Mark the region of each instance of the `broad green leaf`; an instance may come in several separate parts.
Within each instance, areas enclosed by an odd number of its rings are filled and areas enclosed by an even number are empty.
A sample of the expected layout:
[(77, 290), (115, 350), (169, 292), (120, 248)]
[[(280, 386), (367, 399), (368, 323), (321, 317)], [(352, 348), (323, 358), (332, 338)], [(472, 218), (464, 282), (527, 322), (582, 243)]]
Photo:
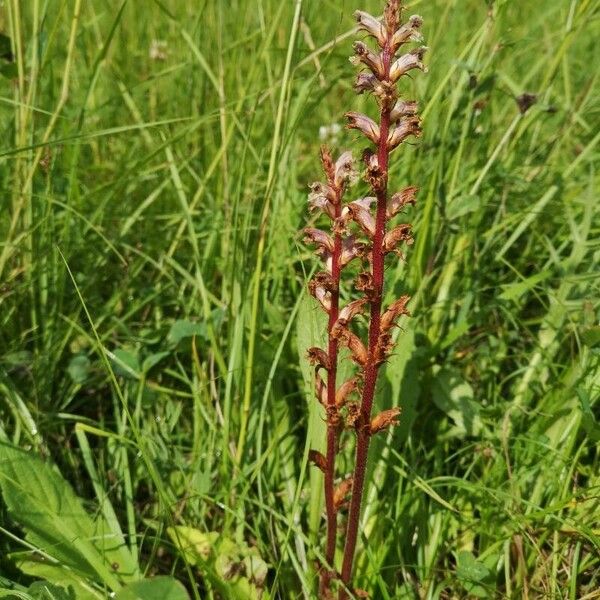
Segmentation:
[(461, 376), (457, 371), (437, 365), (433, 369), (434, 377), (431, 386), (432, 397), (436, 406), (450, 417), (458, 428), (459, 433), (470, 435), (476, 435), (482, 430), (482, 424), (479, 414), (479, 406), (474, 400), (474, 393), (472, 388)]
[(207, 328), (205, 324), (201, 323), (195, 323), (188, 320), (178, 320), (173, 323), (167, 336), (167, 340), (170, 344), (175, 345), (179, 343), (183, 339), (195, 336), (206, 338), (207, 336)]
[(480, 209), (483, 201), (482, 196), (466, 194), (455, 198), (446, 206), (446, 216), (449, 220), (453, 220)]
[(91, 363), (88, 357), (84, 355), (77, 355), (71, 359), (67, 368), (67, 372), (74, 383), (79, 384), (83, 384), (87, 379), (89, 375), (91, 367)]
[(126, 378), (136, 378), (139, 376), (140, 368), (138, 353), (134, 349), (120, 348), (112, 352), (115, 373)]
[(457, 563), (456, 576), (468, 593), (472, 596), (479, 598), (487, 598), (491, 596), (483, 581), (491, 575), (490, 571), (483, 562), (478, 561), (469, 551), (459, 551), (457, 558)]
[(143, 362), (142, 367), (143, 372), (146, 373), (149, 371), (161, 361), (172, 353), (167, 351), (162, 352), (155, 353), (146, 357)]
[(202, 532), (193, 528), (182, 526), (168, 528), (167, 532), (185, 558), (188, 563), (198, 566), (205, 577), (227, 598), (234, 598), (238, 600), (258, 600), (264, 598), (262, 587), (268, 571), (268, 566), (260, 557), (255, 549), (250, 548), (244, 544), (237, 544), (230, 539), (217, 532)]
[[(97, 526), (85, 511), (80, 500), (57, 470), (37, 456), (5, 443), (0, 443), (0, 487), (4, 501), (11, 515), (25, 530), (27, 540), (81, 576), (104, 584), (114, 591), (121, 587), (121, 581), (130, 575), (132, 560), (129, 550), (111, 536), (99, 535)], [(106, 525), (100, 529), (108, 532), (110, 528)]]
[(39, 560), (26, 559), (17, 561), (18, 568), (24, 573), (60, 586), (73, 589), (77, 600), (102, 600), (104, 595), (98, 592), (83, 579), (72, 571), (58, 564), (53, 564), (41, 559)]
[(498, 298), (506, 301), (517, 300), (524, 294), (552, 275), (552, 271), (548, 270), (534, 274), (530, 277), (517, 282), (501, 286), (503, 291), (499, 294)]
[(168, 576), (161, 576), (132, 583), (128, 585), (115, 595), (115, 600), (189, 600), (189, 596), (182, 584), (173, 578)]

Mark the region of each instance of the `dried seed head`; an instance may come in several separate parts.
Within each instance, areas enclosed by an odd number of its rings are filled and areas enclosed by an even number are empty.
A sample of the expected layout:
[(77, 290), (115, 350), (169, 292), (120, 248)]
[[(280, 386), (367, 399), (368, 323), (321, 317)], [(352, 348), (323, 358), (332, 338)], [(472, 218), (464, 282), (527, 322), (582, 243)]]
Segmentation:
[(389, 199), (386, 210), (386, 217), (389, 219), (401, 212), (406, 206), (415, 204), (415, 199), (418, 188), (415, 186), (410, 186), (395, 194)]
[(309, 461), (311, 462), (318, 468), (325, 473), (327, 462), (325, 456), (320, 452), (316, 450), (311, 449), (309, 452)]
[(379, 144), (380, 131), (379, 126), (372, 119), (365, 115), (357, 112), (352, 111), (345, 114), (345, 115), (348, 120), (348, 125), (346, 126), (350, 129), (356, 129), (360, 131), (375, 144)]
[(417, 116), (413, 116), (401, 120), (399, 124), (395, 128), (391, 130), (388, 136), (387, 145), (390, 152), (394, 149), (407, 138), (412, 135), (412, 136), (419, 137), (422, 131), (420, 125), (421, 121)]
[(409, 41), (418, 42), (422, 42), (423, 36), (419, 30), (423, 23), (422, 17), (418, 15), (412, 15), (405, 24), (404, 24), (396, 30), (392, 37), (391, 44), (392, 53), (395, 53), (401, 45)]
[(410, 314), (406, 307), (410, 299), (409, 295), (404, 295), (391, 304), (381, 317), (380, 331), (384, 333), (388, 332), (390, 328), (394, 325), (397, 318), (402, 315), (410, 315)]
[(402, 242), (404, 242), (408, 245), (412, 245), (414, 239), (412, 236), (412, 226), (409, 224), (401, 224), (388, 232), (384, 237), (383, 244), (383, 248), (385, 253), (396, 251), (398, 245)]
[(375, 38), (380, 46), (381, 48), (385, 45), (387, 38), (386, 32), (384, 26), (379, 20), (368, 13), (360, 10), (356, 10), (354, 16), (360, 29), (366, 31), (371, 36)]
[(381, 55), (377, 54), (370, 50), (366, 44), (357, 40), (353, 45), (355, 55), (350, 58), (350, 60), (356, 67), (361, 63), (367, 66), (378, 79), (383, 79), (385, 75), (385, 70), (383, 61)]
[(403, 117), (409, 116), (413, 116), (417, 114), (418, 107), (418, 103), (415, 101), (408, 101), (398, 100), (392, 109), (390, 114), (390, 118), (392, 122), (396, 122)]
[(329, 371), (331, 367), (329, 357), (326, 351), (320, 348), (316, 347), (312, 347), (307, 350), (307, 357), (311, 365), (315, 366), (316, 370), (318, 370), (322, 368)]
[(396, 82), (399, 78), (415, 68), (427, 72), (426, 68), (422, 61), (425, 53), (428, 48), (423, 46), (399, 57), (390, 67), (390, 74), (389, 76), (391, 81)]
[(334, 492), (334, 505), (337, 510), (343, 503), (344, 503), (348, 496), (352, 488), (352, 478), (350, 477), (341, 482), (336, 488)]
[(335, 208), (334, 204), (337, 200), (335, 192), (331, 186), (319, 182), (315, 182), (310, 185), (311, 192), (308, 195), (309, 209), (312, 212), (319, 210), (326, 214), (331, 218), (335, 218)]
[(399, 424), (398, 418), (401, 412), (399, 406), (391, 409), (383, 411), (373, 418), (370, 424), (370, 434), (373, 435), (390, 427)]
[(358, 180), (358, 174), (354, 167), (354, 160), (350, 151), (345, 151), (338, 159), (335, 164), (334, 171), (334, 185), (340, 189), (345, 184), (352, 185)]
[(336, 392), (335, 403), (338, 408), (342, 408), (346, 404), (348, 396), (352, 393), (358, 389), (357, 377), (353, 377), (347, 380), (340, 386)]

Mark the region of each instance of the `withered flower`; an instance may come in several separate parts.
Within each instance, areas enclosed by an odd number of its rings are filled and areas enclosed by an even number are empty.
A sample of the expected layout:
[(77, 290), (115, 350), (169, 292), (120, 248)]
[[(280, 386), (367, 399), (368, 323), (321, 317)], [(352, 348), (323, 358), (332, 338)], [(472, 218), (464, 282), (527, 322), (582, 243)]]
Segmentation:
[(401, 242), (405, 242), (407, 245), (411, 245), (414, 241), (412, 234), (412, 226), (409, 224), (402, 224), (389, 231), (385, 236), (383, 242), (383, 248), (385, 253), (393, 252)]
[(411, 135), (417, 137), (421, 135), (420, 119), (416, 116), (412, 116), (401, 120), (398, 125), (391, 130), (388, 136), (387, 144), (389, 152), (393, 150), (407, 138)]
[(373, 418), (370, 424), (370, 434), (373, 435), (390, 427), (399, 424), (398, 418), (401, 413), (399, 406), (391, 409), (385, 410), (380, 413)]
[(415, 204), (415, 199), (418, 188), (415, 186), (410, 186), (393, 195), (388, 201), (386, 212), (386, 217), (389, 219), (401, 212), (406, 206)]
[(381, 79), (384, 75), (384, 65), (382, 56), (371, 51), (365, 43), (358, 41), (353, 44), (355, 55), (351, 58), (351, 62), (356, 65), (363, 64), (369, 68), (373, 73), (376, 76)]
[(401, 77), (413, 69), (419, 69), (424, 72), (428, 71), (422, 61), (425, 53), (428, 49), (427, 47), (423, 46), (399, 57), (390, 67), (390, 77), (391, 81), (396, 82)]
[(344, 480), (336, 487), (334, 495), (334, 504), (337, 510), (344, 503), (348, 496), (352, 488), (352, 479), (351, 477)]
[(375, 144), (379, 144), (380, 131), (379, 126), (372, 119), (365, 115), (360, 113), (351, 111), (346, 113), (346, 118), (348, 119), (348, 123), (347, 127), (350, 129), (356, 129), (360, 131)]
[(364, 11), (358, 10), (353, 14), (358, 24), (359, 28), (363, 30), (376, 39), (380, 47), (384, 47), (387, 39), (386, 31), (381, 21)]
[(309, 461), (313, 463), (319, 469), (324, 472), (326, 468), (326, 458), (321, 452), (311, 449), (309, 452)]
[(317, 347), (312, 347), (307, 350), (307, 357), (311, 365), (314, 365), (317, 370), (321, 368), (328, 370), (331, 368), (330, 360), (325, 350)]

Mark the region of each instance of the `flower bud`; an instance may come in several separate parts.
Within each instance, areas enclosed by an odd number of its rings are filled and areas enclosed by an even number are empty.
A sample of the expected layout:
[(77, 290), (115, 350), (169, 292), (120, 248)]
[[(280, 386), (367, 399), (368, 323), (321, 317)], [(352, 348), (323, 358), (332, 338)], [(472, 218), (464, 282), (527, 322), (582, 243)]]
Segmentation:
[(357, 315), (362, 313), (364, 306), (367, 301), (364, 299), (360, 299), (351, 302), (344, 307), (340, 312), (337, 320), (336, 325), (344, 327)]
[(347, 380), (340, 386), (336, 392), (335, 399), (335, 405), (339, 408), (343, 407), (346, 403), (348, 396), (352, 393), (358, 389), (358, 383), (356, 377), (351, 377), (353, 378)]
[(346, 266), (349, 262), (358, 257), (362, 256), (365, 250), (365, 244), (356, 241), (356, 237), (351, 235), (345, 238), (342, 242), (342, 250), (340, 258), (340, 264), (342, 267)]
[(351, 111), (345, 114), (346, 118), (349, 120), (347, 127), (350, 129), (358, 129), (375, 144), (379, 144), (380, 131), (379, 126), (372, 119), (361, 113)]
[(359, 225), (366, 235), (372, 238), (375, 233), (376, 224), (374, 216), (371, 213), (369, 209), (371, 204), (376, 201), (376, 197), (368, 197), (355, 201), (354, 201), (345, 206), (342, 212), (342, 217), (346, 219), (352, 219)]

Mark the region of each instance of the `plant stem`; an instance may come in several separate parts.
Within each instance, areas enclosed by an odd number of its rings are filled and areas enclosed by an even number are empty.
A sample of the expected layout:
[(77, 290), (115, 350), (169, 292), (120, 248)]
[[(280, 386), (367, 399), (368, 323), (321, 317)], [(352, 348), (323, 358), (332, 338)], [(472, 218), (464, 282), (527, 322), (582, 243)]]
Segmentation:
[[(332, 330), (339, 316), (339, 291), (341, 270), (340, 259), (342, 248), (342, 237), (340, 233), (335, 233), (332, 260), (332, 272), (333, 288), (331, 292), (331, 306), (328, 323), (328, 354), (330, 362), (327, 378), (327, 439), (326, 462), (324, 477), (324, 484), (327, 526), (326, 560), (328, 564), (321, 577), (321, 595), (329, 588), (331, 577), (331, 568), (334, 564), (337, 533), (337, 511), (334, 501), (335, 460), (337, 451), (338, 439), (338, 424), (330, 419), (336, 409), (337, 362), (339, 342), (332, 334)], [(335, 218), (339, 218), (341, 214), (341, 197), (344, 189), (336, 189)]]
[[(383, 175), (382, 184), (376, 192), (377, 202), (376, 225), (372, 248), (372, 262), (373, 294), (371, 300), (370, 322), (368, 340), (368, 361), (365, 367), (364, 385), (361, 402), (360, 415), (357, 426), (357, 434), (355, 465), (341, 576), (342, 582), (346, 586), (351, 582), (353, 562), (357, 540), (370, 439), (370, 419), (379, 368), (377, 357), (377, 346), (379, 342), (384, 273), (384, 265), (383, 238), (385, 233), (387, 196), (388, 164), (389, 152), (387, 142), (390, 125), (390, 108), (388, 104), (383, 104), (380, 114), (380, 137), (378, 147), (378, 163)], [(382, 54), (386, 78), (389, 77), (390, 59), (391, 59), (389, 45), (385, 45)], [(341, 589), (339, 595), (340, 600), (348, 598), (346, 589)]]

